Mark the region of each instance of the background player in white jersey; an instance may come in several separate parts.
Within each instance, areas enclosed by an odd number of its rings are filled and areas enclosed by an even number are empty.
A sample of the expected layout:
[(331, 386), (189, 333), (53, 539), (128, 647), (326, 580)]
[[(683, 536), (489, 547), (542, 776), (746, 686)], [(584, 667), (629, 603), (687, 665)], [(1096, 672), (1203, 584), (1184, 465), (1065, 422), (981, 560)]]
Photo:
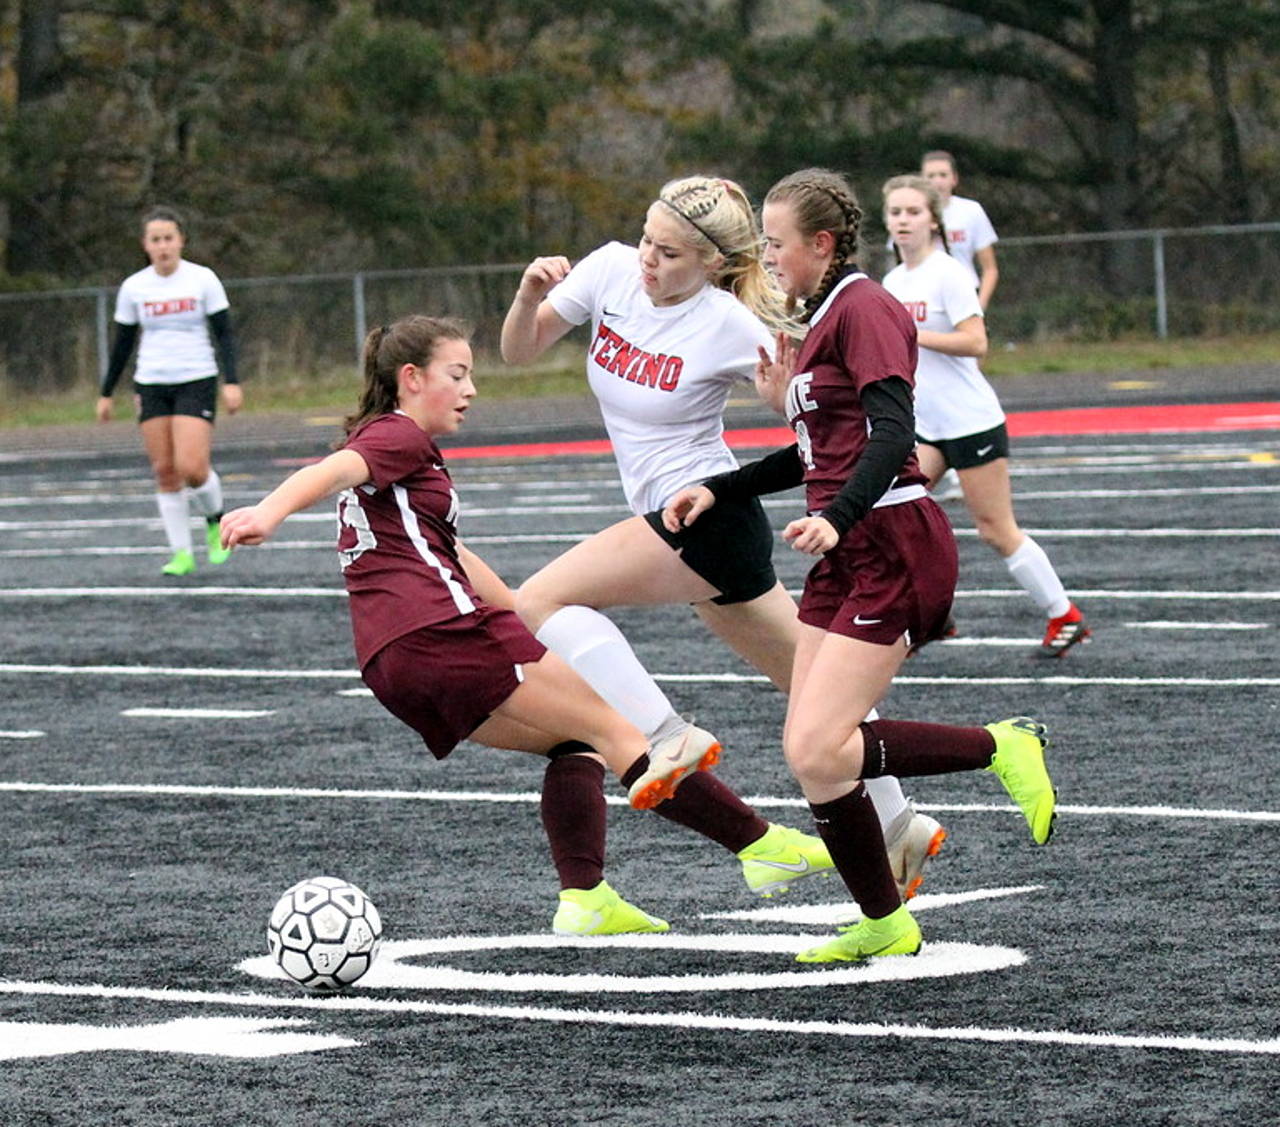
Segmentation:
[(1080, 611), (1071, 601), (1044, 550), (1020, 528), (1014, 515), (1008, 465), (1009, 442), (1004, 413), (993, 389), (977, 363), (988, 351), (984, 317), (963, 267), (946, 251), (949, 230), (944, 223), (941, 198), (926, 178), (908, 175), (891, 178), (883, 185), (884, 219), (902, 262), (885, 277), (883, 286), (901, 302), (918, 326), (919, 356), (916, 372), (915, 421), (920, 466), (933, 482), (949, 467), (957, 469), (965, 500), (981, 538), (1003, 558), (1010, 574), (1027, 592), (1049, 621), (1038, 654), (1058, 658), (1091, 635)]
[[(757, 498), (726, 505), (697, 527), (671, 532), (662, 523), (661, 509), (678, 490), (738, 464), (723, 439), (723, 411), (731, 390), (751, 378), (760, 354), (773, 346), (771, 329), (788, 326), (780, 295), (760, 260), (760, 234), (749, 199), (735, 182), (696, 175), (667, 183), (647, 211), (639, 248), (609, 242), (572, 267), (563, 256), (537, 258), (526, 270), (503, 327), (502, 352), (510, 363), (529, 363), (580, 323), (592, 323), (586, 370), (611, 438), (628, 502), (635, 514), (577, 545), (524, 582), (517, 593), (516, 609), (542, 642), (564, 657), (603, 697), (651, 737), (687, 727), (603, 609), (614, 606), (689, 603), (712, 631), (784, 691), (789, 687), (798, 630), (795, 604), (776, 577), (771, 562), (773, 532)], [(936, 821), (912, 810), (895, 778), (876, 782), (874, 797), (905, 896), (919, 886), (925, 859), (938, 851), (946, 835)], [(719, 786), (713, 775), (696, 776), (680, 788)], [(717, 746), (711, 733), (692, 729), (709, 746)]]
[(210, 269), (181, 258), (186, 239), (182, 219), (172, 208), (155, 208), (142, 219), (142, 245), (151, 265), (125, 279), (118, 292), (115, 312), (116, 334), (95, 412), (100, 423), (112, 418), (114, 390), (141, 333), (141, 345), (133, 381), (141, 433), (156, 485), (156, 500), (172, 556), (161, 570), (168, 575), (186, 575), (196, 570), (189, 519), (192, 504), (204, 518), (209, 563), (223, 564), (229, 556), (220, 544), (218, 523), (223, 509), (221, 481), (211, 462), (212, 433), (216, 414), (219, 365), (223, 376), (222, 399), (228, 413), (235, 413), (242, 404), (227, 297), (218, 276)]
[(773, 185), (762, 209), (767, 260), (791, 299), (800, 303), (809, 330), (797, 352), (780, 341), (775, 364), (763, 357), (755, 379), (767, 401), (783, 404), (797, 441), (785, 449), (677, 494), (663, 514), (670, 528), (689, 527), (737, 498), (780, 491), (804, 482), (807, 515), (788, 523), (782, 536), (793, 548), (819, 558), (807, 574), (799, 609), (800, 631), (783, 740), (784, 751), (840, 874), (864, 915), (831, 940), (796, 956), (802, 962), (856, 961), (872, 956), (915, 954), (922, 934), (897, 890), (864, 780), (891, 773), (909, 776), (984, 768), (994, 771), (1021, 808), (1037, 844), (1049, 840), (1056, 799), (1043, 760), (1043, 727), (1025, 718), (974, 728), (863, 718), (887, 692), (913, 641), (939, 637), (952, 602), (957, 566), (956, 544), (946, 515), (927, 495), (913, 448), (912, 392), (916, 354), (915, 328), (900, 304), (856, 267), (861, 211), (845, 179), (825, 169), (805, 169)]
[(933, 185), (939, 194), (951, 254), (965, 269), (978, 293), (979, 303), (983, 311), (987, 309), (999, 279), (995, 248), (998, 236), (983, 206), (977, 200), (953, 194), (959, 182), (956, 160), (950, 152), (934, 150), (923, 154), (920, 174)]
[[(499, 577), (457, 539), (458, 499), (435, 437), (456, 433), (475, 393), (471, 351), (464, 326), (449, 319), (411, 316), (370, 332), (363, 353), (364, 384), (359, 411), (347, 420), (345, 442), (334, 454), (295, 473), (257, 505), (227, 513), (220, 532), (225, 546), (262, 543), (287, 516), (339, 493), (339, 549), (360, 673), (383, 706), (419, 733), (435, 758), (444, 759), (461, 740), (534, 753), (548, 760), (540, 808), (562, 887), (552, 929), (560, 934), (587, 935), (666, 931), (669, 925), (622, 899), (603, 878), (606, 833), (605, 764), (622, 778), (646, 773), (664, 795), (686, 770), (701, 765), (702, 751), (680, 733), (653, 743), (611, 708), (565, 663), (536, 640), (511, 609), (512, 594)], [(704, 791), (690, 780), (657, 805), (657, 813), (736, 850), (749, 887), (765, 895), (785, 886), (791, 874), (759, 859), (747, 846), (768, 836), (794, 837), (817, 871), (830, 871), (831, 862), (820, 840), (770, 825), (725, 787)]]

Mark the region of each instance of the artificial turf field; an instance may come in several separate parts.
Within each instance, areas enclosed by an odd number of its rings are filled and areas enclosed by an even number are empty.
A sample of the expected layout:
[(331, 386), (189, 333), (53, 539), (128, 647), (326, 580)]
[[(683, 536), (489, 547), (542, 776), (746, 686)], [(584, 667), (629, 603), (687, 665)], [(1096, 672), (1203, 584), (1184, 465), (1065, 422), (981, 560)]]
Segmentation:
[[(989, 774), (917, 779), (907, 789), (951, 834), (914, 905), (927, 939), (921, 956), (842, 968), (797, 966), (790, 956), (850, 909), (837, 880), (816, 880), (771, 903), (750, 898), (732, 856), (654, 816), (612, 807), (608, 878), (626, 897), (672, 922), (671, 935), (573, 943), (549, 936), (557, 889), (536, 810), (541, 769), (533, 758), (464, 746), (442, 765), (360, 688), (326, 506), (287, 523), (275, 542), (184, 580), (161, 579), (162, 541), (142, 454), (54, 448), (0, 456), (0, 819), (0, 1123), (673, 1124), (1202, 1124), (1280, 1122), (1280, 987), (1277, 983), (1280, 695), (1280, 406), (1193, 409), (1173, 434), (1119, 421), (1016, 439), (1013, 464), (1020, 521), (1045, 547), (1095, 629), (1095, 642), (1057, 663), (1030, 659), (1043, 622), (952, 502), (963, 562), (956, 612), (962, 635), (910, 661), (882, 710), (889, 716), (973, 724), (1026, 712), (1047, 722), (1062, 807), (1054, 842), (1039, 850)], [(808, 826), (778, 748), (784, 701), (677, 607), (614, 615), (678, 707), (724, 739), (723, 777), (774, 820)], [(454, 459), (464, 539), (512, 582), (625, 511), (610, 458), (540, 452)], [(285, 886), (322, 871), (359, 883), (382, 910), (388, 942), (369, 978), (341, 998), (312, 998), (291, 983), (260, 976), (267, 912)], [(231, 506), (255, 501), (302, 459), (324, 453), (332, 431), (304, 440), (222, 443), (217, 458)], [(787, 586), (798, 591), (807, 561), (780, 545), (775, 558)], [(767, 509), (779, 528), (801, 505), (785, 494)]]

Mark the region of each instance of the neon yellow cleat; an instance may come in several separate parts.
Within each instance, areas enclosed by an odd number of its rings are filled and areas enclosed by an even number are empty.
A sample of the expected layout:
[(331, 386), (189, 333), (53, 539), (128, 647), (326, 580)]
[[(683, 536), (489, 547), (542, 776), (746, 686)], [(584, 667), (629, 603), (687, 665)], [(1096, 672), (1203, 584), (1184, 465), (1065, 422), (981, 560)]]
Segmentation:
[(222, 547), (221, 543), (220, 522), (216, 521), (206, 521), (206, 541), (208, 562), (215, 566), (225, 563), (231, 556), (231, 549)]
[(178, 550), (161, 569), (163, 574), (171, 576), (183, 576), (193, 573), (196, 569), (196, 563), (193, 553), (188, 550)]
[(1055, 818), (1056, 793), (1044, 763), (1044, 748), (1047, 742), (1045, 725), (1025, 716), (985, 725), (996, 740), (996, 750), (991, 763), (986, 770), (996, 774), (1027, 820), (1034, 842), (1042, 845), (1048, 842), (1053, 832)]
[(879, 919), (862, 919), (852, 924), (840, 926), (838, 937), (824, 944), (801, 952), (796, 956), (796, 961), (804, 963), (853, 962), (868, 958), (901, 955), (916, 955), (922, 944), (920, 927), (905, 906), (900, 906), (892, 914)]
[(666, 932), (670, 930), (668, 922), (648, 914), (626, 901), (604, 880), (591, 889), (565, 889), (559, 893), (559, 906), (552, 922), (552, 933), (563, 936), (583, 936)]
[(813, 876), (829, 874), (835, 868), (825, 843), (819, 838), (782, 825), (771, 824), (763, 836), (736, 854), (742, 863), (743, 876), (750, 890), (765, 898), (785, 892), (793, 882)]

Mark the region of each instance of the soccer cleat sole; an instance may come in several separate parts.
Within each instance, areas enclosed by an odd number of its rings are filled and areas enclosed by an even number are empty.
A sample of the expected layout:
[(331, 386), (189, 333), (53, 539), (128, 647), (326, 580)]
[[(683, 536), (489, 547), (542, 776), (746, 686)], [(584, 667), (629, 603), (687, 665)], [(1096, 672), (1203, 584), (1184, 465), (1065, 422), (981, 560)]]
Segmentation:
[(720, 743), (712, 743), (695, 764), (689, 767), (678, 768), (666, 777), (653, 780), (629, 795), (629, 802), (632, 807), (639, 810), (649, 810), (672, 797), (680, 781), (690, 772), (707, 770), (716, 765), (720, 760), (722, 749)]
[[(934, 857), (939, 854), (948, 836), (945, 829), (940, 825), (931, 838), (925, 851), (927, 857)], [(902, 891), (903, 901), (909, 900), (915, 896), (924, 882), (924, 876), (921, 874), (909, 882)]]

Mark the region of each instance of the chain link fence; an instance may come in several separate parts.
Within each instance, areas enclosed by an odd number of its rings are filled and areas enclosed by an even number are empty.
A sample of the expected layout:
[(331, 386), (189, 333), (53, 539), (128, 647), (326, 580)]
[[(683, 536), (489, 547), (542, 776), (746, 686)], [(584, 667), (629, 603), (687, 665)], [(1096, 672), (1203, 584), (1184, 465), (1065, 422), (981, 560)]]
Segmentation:
[[(1060, 339), (1098, 341), (1134, 336), (1169, 337), (1259, 333), (1280, 330), (1280, 222), (1246, 225), (1001, 239), (997, 247), (1001, 281), (989, 312), (993, 341)], [(243, 378), (262, 384), (304, 381), (320, 373), (354, 370), (366, 328), (413, 311), (455, 315), (474, 325), (478, 366), (498, 366), (497, 347), (502, 320), (524, 269), (521, 264), (224, 280), (235, 324)], [(6, 391), (24, 395), (91, 394), (108, 356), (115, 287), (99, 287), (52, 292), (0, 295), (0, 382)]]

